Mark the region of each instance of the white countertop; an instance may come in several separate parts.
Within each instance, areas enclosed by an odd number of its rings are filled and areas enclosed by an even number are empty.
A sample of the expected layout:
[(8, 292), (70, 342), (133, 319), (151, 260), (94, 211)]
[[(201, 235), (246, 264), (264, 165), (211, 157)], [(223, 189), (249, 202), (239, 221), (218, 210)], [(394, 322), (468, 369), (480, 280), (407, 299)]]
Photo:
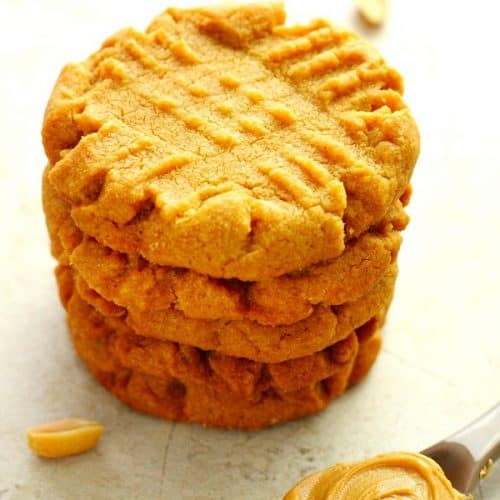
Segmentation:
[[(1, 267), (0, 340), (0, 499), (276, 499), (303, 475), (342, 460), (355, 460), (384, 451), (398, 449), (419, 451), (462, 426), (500, 400), (500, 262), (500, 116), (498, 47), (500, 26), (494, 2), (392, 1), (390, 19), (380, 31), (363, 31), (406, 78), (407, 98), (422, 132), (422, 152), (413, 178), (414, 194), (409, 210), (412, 218), (400, 256), (400, 273), (396, 296), (384, 334), (384, 349), (367, 380), (334, 403), (322, 414), (258, 433), (226, 432), (206, 429), (193, 425), (173, 424), (131, 412), (102, 389), (75, 356), (66, 331), (63, 311), (57, 298), (40, 199), (40, 181), (44, 158), (39, 134), (44, 107), (59, 70), (66, 61), (84, 59), (108, 34), (128, 24), (143, 28), (151, 17), (168, 6), (163, 1), (134, 2), (95, 0), (69, 2), (62, 0), (0, 0), (0, 263)], [(71, 415), (102, 421), (107, 431), (96, 449), (87, 454), (58, 461), (46, 461), (31, 454), (26, 445), (24, 431), (28, 426)], [(341, 23), (358, 29), (351, 0), (331, 2), (291, 0), (287, 3), (291, 21), (325, 15)], [(500, 467), (496, 466), (482, 490), (483, 499), (500, 499)]]

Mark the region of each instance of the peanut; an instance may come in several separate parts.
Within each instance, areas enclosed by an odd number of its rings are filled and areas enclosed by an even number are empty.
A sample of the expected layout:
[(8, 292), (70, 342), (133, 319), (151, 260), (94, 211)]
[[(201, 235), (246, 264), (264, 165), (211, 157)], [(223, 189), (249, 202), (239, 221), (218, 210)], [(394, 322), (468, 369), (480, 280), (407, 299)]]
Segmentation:
[(98, 422), (74, 418), (70, 418), (56, 421), (27, 429), (27, 438), (29, 447), (37, 454), (44, 457), (55, 458), (67, 456), (82, 453), (91, 449), (95, 446), (103, 431), (103, 427)]
[(386, 17), (386, 0), (356, 0), (357, 9), (365, 21), (370, 24), (376, 26), (382, 24)]

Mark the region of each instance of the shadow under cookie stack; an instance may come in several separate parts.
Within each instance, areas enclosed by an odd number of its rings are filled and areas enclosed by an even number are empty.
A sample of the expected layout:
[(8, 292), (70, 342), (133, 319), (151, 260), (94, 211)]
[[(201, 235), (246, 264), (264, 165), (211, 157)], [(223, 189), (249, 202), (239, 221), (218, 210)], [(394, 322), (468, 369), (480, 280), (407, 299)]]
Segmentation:
[(380, 330), (391, 302), (397, 271), (396, 259), (407, 218), (403, 208), (409, 197), (409, 181), (418, 153), (418, 130), (401, 98), (402, 80), (366, 42), (320, 19), (304, 26), (285, 26), (281, 5), (262, 5), (188, 10), (168, 9), (144, 33), (129, 29), (116, 34), (85, 62), (64, 67), (46, 110), (43, 134), (48, 163), (43, 177), (43, 198), (59, 289), (76, 350), (101, 384), (132, 408), (169, 419), (226, 428), (256, 429), (316, 412), (367, 374), (381, 348)]

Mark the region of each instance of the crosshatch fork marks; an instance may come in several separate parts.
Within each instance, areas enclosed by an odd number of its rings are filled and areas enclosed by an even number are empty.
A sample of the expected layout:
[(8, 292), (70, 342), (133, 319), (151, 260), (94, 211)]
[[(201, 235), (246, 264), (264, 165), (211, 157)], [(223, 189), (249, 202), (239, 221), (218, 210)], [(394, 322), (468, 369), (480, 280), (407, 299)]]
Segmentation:
[[(280, 6), (253, 6), (242, 8), (171, 10), (155, 19), (145, 34), (126, 29), (111, 37), (104, 47), (81, 65), (82, 71), (63, 74), (44, 126), (45, 135), (60, 130), (61, 137), (46, 142), (47, 154), (54, 161), (52, 181), (68, 201), (84, 207), (73, 207), (74, 220), (81, 229), (120, 251), (133, 251), (158, 264), (195, 268), (202, 273), (245, 280), (266, 279), (323, 260), (337, 257), (345, 245), (345, 236), (360, 234), (382, 217), (408, 181), (418, 144), (410, 115), (391, 97), (387, 116), (344, 115), (343, 111), (371, 111), (383, 105), (389, 94), (373, 94), (386, 88), (399, 89), (400, 82), (378, 55), (351, 33), (317, 20), (305, 26), (283, 27), (284, 12)], [(149, 196), (150, 205), (169, 202), (177, 207), (190, 206), (191, 195), (208, 187), (215, 188), (229, 181), (234, 183), (229, 192), (186, 210), (176, 210), (168, 220), (160, 208), (128, 225), (129, 216), (142, 205), (141, 196)], [(123, 128), (114, 142), (85, 151), (86, 137), (113, 119), (121, 120)], [(141, 135), (153, 138), (153, 146), (134, 153), (134, 143)], [(336, 143), (312, 144), (307, 135), (325, 137)], [(355, 70), (358, 79), (347, 75), (345, 84), (334, 79)], [(301, 231), (301, 249), (291, 234)], [(87, 183), (89, 195), (82, 198), (80, 188)], [(77, 110), (72, 121), (67, 121), (68, 110)], [(298, 154), (286, 156), (284, 149)], [(370, 134), (368, 142), (359, 136)], [(200, 227), (204, 244), (200, 245)]]

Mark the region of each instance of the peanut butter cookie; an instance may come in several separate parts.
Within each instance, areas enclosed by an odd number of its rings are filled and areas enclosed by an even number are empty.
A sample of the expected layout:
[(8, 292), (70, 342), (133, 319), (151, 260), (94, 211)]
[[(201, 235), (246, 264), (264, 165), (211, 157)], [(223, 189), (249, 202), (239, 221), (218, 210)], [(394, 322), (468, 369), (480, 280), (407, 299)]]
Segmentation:
[(376, 315), (382, 323), (392, 298), (398, 268), (393, 264), (370, 292), (356, 301), (338, 306), (316, 306), (313, 314), (306, 319), (296, 323), (274, 327), (261, 325), (247, 320), (197, 320), (188, 318), (174, 309), (154, 312), (146, 312), (121, 308), (103, 298), (76, 275), (76, 284), (73, 283), (73, 271), (67, 267), (60, 267), (57, 273), (62, 300), (67, 300), (75, 286), (82, 298), (103, 314), (122, 323), (139, 335), (156, 339), (177, 342), (207, 350), (214, 350), (227, 355), (247, 358), (258, 362), (275, 363), (309, 355), (340, 341)]
[[(240, 357), (228, 356), (216, 351), (207, 351), (170, 341), (165, 341), (140, 336), (128, 328), (122, 321), (105, 317), (82, 299), (76, 291), (67, 303), (68, 321), (71, 329), (77, 329), (82, 332), (82, 336), (89, 339), (96, 338), (106, 342), (109, 352), (125, 367), (144, 374), (164, 378), (173, 377), (184, 383), (199, 383), (242, 399), (259, 400), (262, 394), (271, 389), (284, 393), (292, 392), (337, 374), (337, 364), (347, 362), (357, 354), (357, 344), (355, 340), (355, 332), (351, 332), (345, 338), (323, 350), (310, 355), (278, 363), (265, 363), (257, 362)], [(369, 336), (376, 336), (380, 322), (374, 318), (366, 324), (364, 331), (369, 332)], [(373, 352), (375, 358), (378, 350)]]
[(144, 33), (128, 28), (112, 36), (86, 61), (64, 67), (47, 106), (43, 129), (44, 146), (49, 162), (48, 179), (70, 206), (72, 219), (83, 232), (116, 251), (140, 255), (155, 264), (186, 268), (214, 277), (259, 281), (279, 276), (341, 255), (348, 239), (358, 236), (383, 218), (408, 184), (418, 154), (419, 140), (417, 128), (401, 97), (402, 79), (371, 46), (352, 33), (320, 20), (297, 26), (284, 26), (285, 12), (280, 4), (259, 4), (236, 7), (188, 9), (170, 9), (155, 19)]
[[(112, 345), (116, 332), (111, 329), (75, 294), (68, 301), (68, 321), (75, 346), (79, 354), (97, 378), (107, 389), (132, 408), (168, 419), (199, 423), (210, 426), (228, 428), (257, 429), (319, 411), (325, 408), (332, 398), (343, 393), (352, 381), (348, 380), (355, 369), (358, 373), (366, 373), (376, 356), (370, 356), (366, 351), (374, 345), (366, 340), (379, 337), (378, 329), (370, 327), (372, 333), (370, 337), (352, 334), (328, 350), (332, 365), (330, 377), (296, 390), (283, 391), (276, 387), (269, 387), (253, 398), (237, 397), (230, 391), (192, 380), (182, 381), (176, 377), (158, 374), (154, 375), (145, 373), (142, 364), (138, 363), (139, 369), (124, 366), (120, 361), (124, 358)], [(280, 380), (279, 369), (274, 376), (274, 380)], [(287, 366), (282, 366), (284, 373), (288, 373)]]

